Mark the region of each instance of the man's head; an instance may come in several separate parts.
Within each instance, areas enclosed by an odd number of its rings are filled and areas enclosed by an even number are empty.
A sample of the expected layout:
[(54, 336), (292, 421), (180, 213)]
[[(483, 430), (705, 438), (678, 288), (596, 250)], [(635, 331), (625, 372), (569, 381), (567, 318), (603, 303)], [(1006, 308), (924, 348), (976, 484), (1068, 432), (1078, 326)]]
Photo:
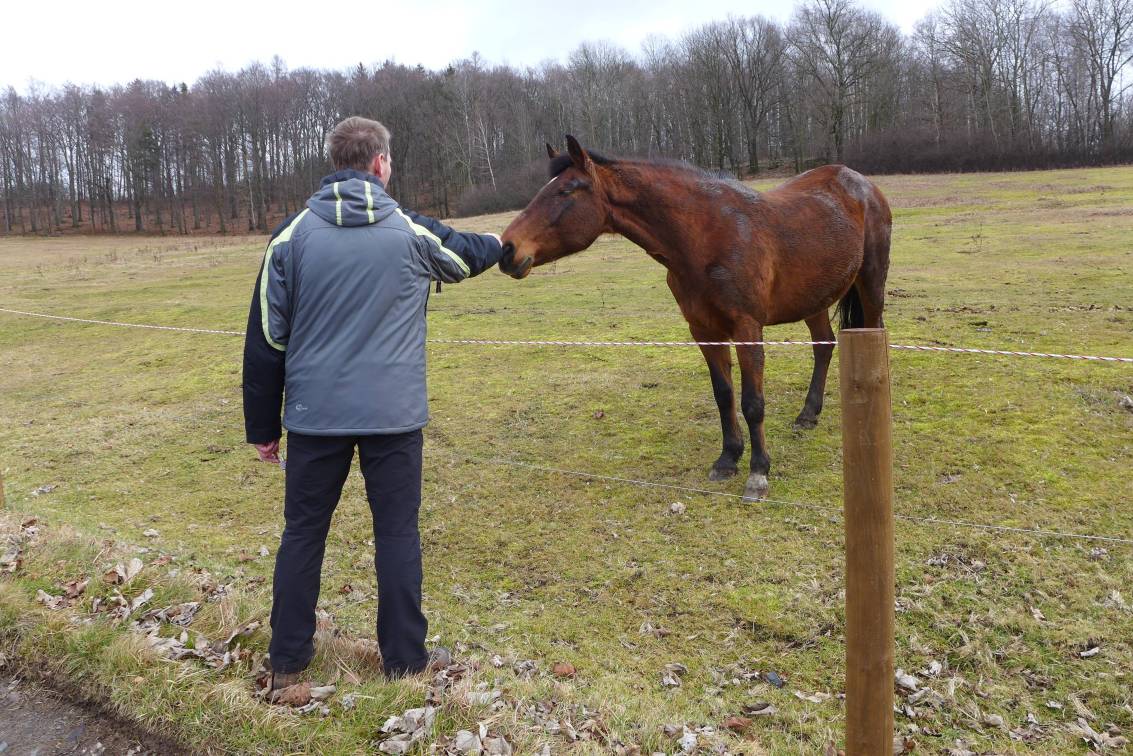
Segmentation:
[(376, 121), (352, 115), (336, 125), (327, 138), (328, 151), (335, 170), (351, 169), (371, 173), (379, 178), (383, 185), (387, 185), (392, 173), (392, 166), (390, 156), (390, 132), (385, 126)]

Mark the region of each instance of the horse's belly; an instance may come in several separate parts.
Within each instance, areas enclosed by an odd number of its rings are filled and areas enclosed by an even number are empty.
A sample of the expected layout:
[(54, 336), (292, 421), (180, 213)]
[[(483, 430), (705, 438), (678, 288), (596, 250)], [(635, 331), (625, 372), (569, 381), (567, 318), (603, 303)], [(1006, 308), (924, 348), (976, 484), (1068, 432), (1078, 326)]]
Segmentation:
[(863, 256), (860, 245), (856, 252), (848, 250), (838, 255), (823, 255), (821, 259), (790, 261), (795, 263), (780, 266), (777, 270), (769, 299), (766, 304), (767, 317), (766, 325), (796, 322), (826, 310), (838, 301), (851, 286), (862, 264)]

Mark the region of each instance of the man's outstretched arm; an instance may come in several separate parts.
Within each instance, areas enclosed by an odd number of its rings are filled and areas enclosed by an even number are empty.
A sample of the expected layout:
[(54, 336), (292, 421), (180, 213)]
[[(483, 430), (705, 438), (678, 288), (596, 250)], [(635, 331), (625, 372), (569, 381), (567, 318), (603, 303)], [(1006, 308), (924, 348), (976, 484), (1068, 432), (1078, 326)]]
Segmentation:
[(425, 263), (432, 278), (447, 283), (453, 283), (478, 275), (496, 264), (502, 256), (502, 246), (498, 235), (463, 232), (459, 232), (434, 219), (409, 210), (398, 210), (422, 243)]

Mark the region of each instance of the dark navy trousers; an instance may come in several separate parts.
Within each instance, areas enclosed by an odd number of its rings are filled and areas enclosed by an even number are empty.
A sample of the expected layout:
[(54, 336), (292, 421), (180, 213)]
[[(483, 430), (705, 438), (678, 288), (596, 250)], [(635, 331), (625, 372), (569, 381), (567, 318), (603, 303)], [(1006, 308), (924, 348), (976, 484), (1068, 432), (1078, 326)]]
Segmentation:
[(322, 565), (331, 518), (338, 503), (357, 447), (373, 522), (378, 592), (377, 636), (386, 675), (396, 676), (419, 672), (427, 666), (425, 643), (428, 623), (422, 613), (422, 566), (418, 519), (421, 497), (423, 436), (420, 430), (401, 434), (346, 437), (288, 434), (285, 492), (285, 524), (274, 572), (270, 656), (273, 670), (283, 673), (301, 671), (311, 662)]

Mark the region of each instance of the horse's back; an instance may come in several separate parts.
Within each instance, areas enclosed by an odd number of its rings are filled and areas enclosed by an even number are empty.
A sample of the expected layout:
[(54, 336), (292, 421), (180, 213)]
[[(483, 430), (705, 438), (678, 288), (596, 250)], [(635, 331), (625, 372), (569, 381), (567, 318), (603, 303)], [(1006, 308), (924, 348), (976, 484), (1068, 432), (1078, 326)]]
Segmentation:
[(888, 218), (889, 212), (888, 203), (878, 187), (868, 178), (847, 166), (838, 164), (830, 164), (807, 171), (766, 192), (764, 196), (773, 197), (786, 202), (797, 201), (816, 192), (824, 192), (850, 201), (848, 207), (856, 204), (865, 211), (873, 210)]
[(765, 229), (769, 243), (763, 249), (773, 273), (773, 285), (766, 308), (768, 324), (800, 320), (831, 305), (843, 295), (864, 268), (874, 268), (882, 257), (887, 269), (890, 214), (885, 198), (870, 180), (849, 168), (839, 165), (827, 165), (805, 172), (762, 194), (768, 225)]
[(885, 196), (871, 180), (846, 165), (832, 164), (810, 170), (787, 181), (762, 195), (785, 212), (804, 211), (816, 205), (821, 207), (813, 222), (824, 224), (826, 233), (849, 224), (861, 235), (861, 242), (867, 253), (871, 247), (884, 246), (887, 255), (892, 222), (891, 210)]

